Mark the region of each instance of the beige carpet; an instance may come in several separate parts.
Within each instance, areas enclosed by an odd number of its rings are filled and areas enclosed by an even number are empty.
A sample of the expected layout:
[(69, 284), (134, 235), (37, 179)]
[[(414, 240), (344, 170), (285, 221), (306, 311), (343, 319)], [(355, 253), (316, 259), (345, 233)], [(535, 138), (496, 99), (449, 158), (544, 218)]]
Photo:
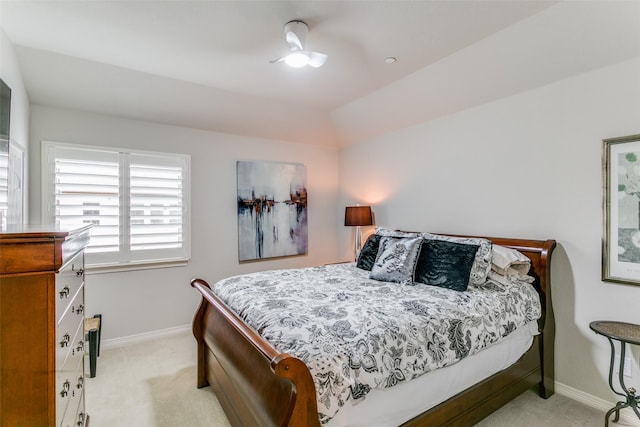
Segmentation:
[(195, 348), (195, 341), (189, 333), (169, 336), (161, 339), (115, 348), (102, 349), (97, 364), (97, 376), (87, 380), (86, 391), (86, 410), (90, 417), (90, 427), (150, 427), (154, 426), (169, 427), (226, 427), (230, 426), (215, 396), (209, 387), (200, 390), (196, 387)]
[[(190, 332), (164, 337), (160, 339), (114, 348), (102, 349), (97, 366), (97, 377), (87, 380), (86, 393), (86, 409), (91, 418), (90, 427), (156, 427), (226, 427), (230, 425), (210, 388), (196, 389), (195, 342)], [(528, 391), (477, 425), (481, 427), (532, 427), (536, 426), (555, 427), (600, 427), (604, 425), (604, 414), (572, 400), (557, 394), (546, 400), (540, 398), (533, 392)]]

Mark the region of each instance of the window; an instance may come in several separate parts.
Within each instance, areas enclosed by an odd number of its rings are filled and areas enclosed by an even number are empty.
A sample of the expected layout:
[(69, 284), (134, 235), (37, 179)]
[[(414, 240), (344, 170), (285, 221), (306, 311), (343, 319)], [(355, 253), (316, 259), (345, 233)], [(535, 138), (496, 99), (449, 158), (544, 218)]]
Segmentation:
[(86, 251), (86, 262), (88, 267), (110, 266), (127, 266), (154, 263), (163, 263), (188, 260), (190, 255), (189, 174), (190, 156), (186, 155), (124, 150), (102, 147), (91, 147), (47, 142), (43, 142), (43, 220), (65, 226), (92, 224), (90, 241)]

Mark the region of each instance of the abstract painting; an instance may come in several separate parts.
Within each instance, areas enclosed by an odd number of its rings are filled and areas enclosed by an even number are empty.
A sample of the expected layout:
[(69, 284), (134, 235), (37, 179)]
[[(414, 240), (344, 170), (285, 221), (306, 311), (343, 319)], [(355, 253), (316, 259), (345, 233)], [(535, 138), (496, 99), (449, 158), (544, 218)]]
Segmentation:
[(290, 163), (237, 161), (237, 206), (239, 261), (249, 261), (262, 259), (306, 254), (308, 249), (306, 168), (303, 164)]

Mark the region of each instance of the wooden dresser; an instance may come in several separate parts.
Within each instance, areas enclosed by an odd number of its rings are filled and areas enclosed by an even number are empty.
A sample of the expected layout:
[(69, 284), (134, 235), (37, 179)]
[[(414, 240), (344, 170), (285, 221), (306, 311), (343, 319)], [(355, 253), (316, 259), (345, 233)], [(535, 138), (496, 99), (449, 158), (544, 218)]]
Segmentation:
[(84, 272), (84, 250), (89, 240), (89, 226), (76, 229), (63, 229), (53, 226), (8, 226), (0, 229), (0, 427), (28, 426), (67, 427), (88, 426), (88, 419), (84, 405)]

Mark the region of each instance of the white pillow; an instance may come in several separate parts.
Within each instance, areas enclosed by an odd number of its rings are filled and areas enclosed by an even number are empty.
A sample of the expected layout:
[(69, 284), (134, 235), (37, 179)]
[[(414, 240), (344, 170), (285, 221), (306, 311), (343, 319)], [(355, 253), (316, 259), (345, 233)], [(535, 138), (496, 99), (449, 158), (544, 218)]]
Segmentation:
[(488, 279), (493, 280), (504, 285), (510, 285), (516, 282), (534, 283), (535, 279), (531, 276), (527, 275), (522, 275), (518, 273), (514, 270), (510, 268), (505, 275), (499, 274), (493, 270), (488, 274)]
[(520, 275), (527, 275), (531, 266), (531, 262), (529, 258), (517, 250), (498, 245), (492, 245), (492, 270), (502, 275), (507, 275), (516, 273)]

